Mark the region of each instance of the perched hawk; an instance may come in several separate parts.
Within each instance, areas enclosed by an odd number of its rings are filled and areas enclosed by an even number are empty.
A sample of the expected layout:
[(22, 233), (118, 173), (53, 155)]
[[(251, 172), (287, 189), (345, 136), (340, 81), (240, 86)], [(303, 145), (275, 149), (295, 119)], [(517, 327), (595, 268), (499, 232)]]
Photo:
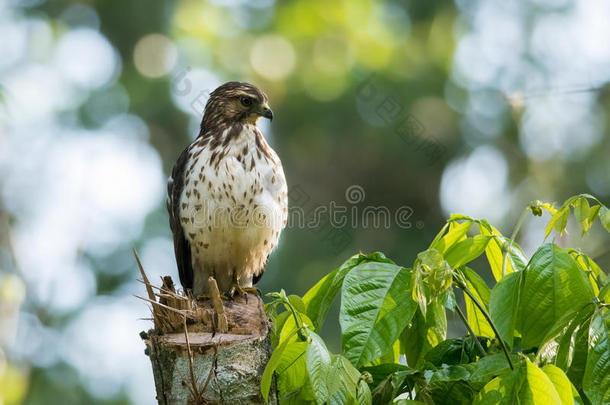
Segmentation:
[(267, 143), (255, 123), (261, 117), (274, 118), (266, 95), (254, 85), (241, 82), (228, 82), (215, 89), (207, 102), (198, 137), (183, 151), (174, 167), (168, 182), (167, 206), (181, 284), (185, 290), (191, 289), (195, 297), (208, 293), (208, 276), (214, 276), (221, 292), (231, 295), (257, 283), (263, 274), (268, 256), (276, 245), (287, 218), (287, 187), (280, 159)]

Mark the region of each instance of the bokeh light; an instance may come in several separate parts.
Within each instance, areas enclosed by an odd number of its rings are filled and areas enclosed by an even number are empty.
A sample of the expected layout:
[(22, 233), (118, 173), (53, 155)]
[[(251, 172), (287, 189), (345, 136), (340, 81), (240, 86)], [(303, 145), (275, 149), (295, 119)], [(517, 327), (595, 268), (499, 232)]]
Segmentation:
[(98, 32), (89, 28), (78, 28), (67, 32), (59, 39), (56, 50), (55, 63), (57, 67), (67, 80), (85, 88), (98, 88), (108, 83), (112, 78), (117, 76), (120, 68), (118, 58), (114, 49), (107, 39)]
[(447, 215), (451, 213), (463, 213), (479, 218), (485, 218), (494, 223), (500, 222), (507, 212), (510, 202), (502, 197), (508, 194), (507, 185), (508, 171), (506, 161), (500, 152), (494, 148), (487, 146), (481, 146), (476, 149), (466, 158), (454, 161), (446, 168), (442, 178), (440, 194), (441, 202), (444, 210)]
[(134, 63), (138, 71), (143, 75), (152, 78), (158, 78), (167, 74), (173, 69), (176, 64), (178, 55), (176, 47), (170, 39), (163, 35), (159, 34), (150, 34), (141, 38), (136, 44), (134, 50)]
[(257, 39), (252, 47), (250, 55), (250, 59), (253, 69), (260, 75), (270, 80), (279, 80), (284, 78), (292, 72), (296, 63), (296, 55), (293, 47), (289, 41), (277, 35), (267, 35)]

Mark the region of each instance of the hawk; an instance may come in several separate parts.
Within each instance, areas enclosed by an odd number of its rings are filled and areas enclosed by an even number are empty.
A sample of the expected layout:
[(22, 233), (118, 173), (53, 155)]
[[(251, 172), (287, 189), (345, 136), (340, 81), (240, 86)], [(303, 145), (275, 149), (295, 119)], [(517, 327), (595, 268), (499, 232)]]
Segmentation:
[(274, 119), (266, 94), (252, 84), (241, 82), (228, 82), (214, 90), (207, 101), (198, 137), (180, 154), (168, 182), (167, 205), (180, 281), (185, 291), (191, 289), (194, 296), (206, 295), (209, 289), (208, 278), (212, 275), (216, 280), (220, 291), (231, 296), (236, 293), (243, 293), (259, 281), (264, 272), (268, 256), (277, 244), (282, 230), (287, 223), (287, 186), (281, 162), (274, 150), (270, 147), (255, 124), (260, 117)]

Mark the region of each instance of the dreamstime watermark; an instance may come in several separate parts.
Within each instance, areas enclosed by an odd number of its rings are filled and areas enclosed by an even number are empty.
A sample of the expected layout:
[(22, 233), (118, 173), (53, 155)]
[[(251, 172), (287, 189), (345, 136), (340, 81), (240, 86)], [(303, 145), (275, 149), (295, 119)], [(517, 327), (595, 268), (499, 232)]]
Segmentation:
[(179, 97), (188, 97), (189, 102), (188, 103), (192, 111), (198, 116), (203, 116), (206, 104), (211, 92), (209, 89), (195, 90), (191, 80), (188, 77), (192, 70), (192, 69), (189, 65), (174, 75), (172, 77), (170, 81), (170, 88), (172, 93)]
[(240, 229), (254, 227), (262, 227), (272, 229), (278, 229), (285, 225), (290, 228), (303, 229), (318, 229), (327, 225), (336, 229), (388, 229), (393, 226), (397, 226), (403, 229), (411, 229), (413, 225), (411, 218), (414, 211), (410, 206), (404, 205), (392, 211), (386, 206), (363, 205), (366, 195), (364, 188), (359, 185), (350, 185), (345, 192), (345, 204), (333, 200), (326, 204), (317, 204), (306, 209), (309, 198), (300, 185), (293, 186), (288, 194), (291, 201), (291, 208), (286, 211), (272, 198), (263, 194), (255, 200), (250, 199), (249, 203), (226, 200), (207, 200), (185, 206), (182, 210), (182, 216), (189, 221), (193, 228), (202, 228), (207, 227), (211, 229), (225, 227)]
[(342, 229), (348, 227), (354, 229), (389, 229), (394, 225), (404, 229), (409, 229), (413, 227), (411, 220), (414, 211), (411, 207), (404, 205), (393, 211), (385, 206), (375, 206), (369, 205), (361, 206), (366, 196), (365, 190), (360, 185), (352, 185), (347, 188), (345, 192), (346, 205), (332, 201), (324, 205), (317, 205), (307, 216), (301, 206), (293, 206), (289, 211), (288, 225), (293, 228), (316, 228), (327, 219), (331, 227)]
[(357, 100), (361, 103), (374, 110), (377, 118), (387, 127), (392, 127), (393, 132), (416, 151), (422, 151), (428, 159), (431, 166), (443, 160), (447, 152), (447, 148), (437, 139), (432, 135), (428, 133), (422, 123), (414, 116), (405, 111), (405, 106), (394, 96), (377, 84), (375, 80), (375, 73), (372, 73), (361, 82), (356, 88)]

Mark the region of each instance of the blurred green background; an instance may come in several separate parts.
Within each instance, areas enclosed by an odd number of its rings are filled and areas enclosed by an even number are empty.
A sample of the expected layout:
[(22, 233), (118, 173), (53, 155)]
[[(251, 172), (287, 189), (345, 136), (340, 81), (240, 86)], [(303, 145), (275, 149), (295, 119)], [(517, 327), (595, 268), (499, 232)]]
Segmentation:
[[(604, 0), (438, 1), (311, 0), (307, 1), (242, 0), (92, 0), (88, 1), (0, 0), (0, 404), (154, 404), (152, 372), (137, 332), (150, 327), (148, 307), (132, 295), (143, 293), (130, 249), (136, 246), (152, 281), (167, 273), (178, 279), (164, 201), (166, 179), (179, 153), (196, 135), (207, 93), (228, 79), (250, 81), (267, 92), (276, 117), (272, 124), (260, 122), (262, 131), (281, 158), (289, 185), (291, 212), (306, 219), (305, 223), (293, 220), (283, 234), (259, 286), (265, 293), (283, 288), (289, 293), (301, 294), (355, 252), (381, 251), (398, 263), (409, 267), (418, 251), (424, 250), (451, 212), (486, 218), (505, 233), (509, 233), (522, 209), (532, 199), (560, 201), (575, 193), (590, 192), (608, 204), (610, 195), (610, 47), (610, 3)], [(583, 239), (576, 227), (558, 243), (581, 247), (607, 269), (610, 259), (601, 228), (597, 226)], [(528, 219), (518, 240), (528, 253), (543, 240), (544, 219)], [(347, 222), (339, 225), (317, 207), (345, 206)], [(340, 350), (338, 322), (328, 321), (324, 331), (334, 351)], [(377, 226), (365, 212), (366, 207), (389, 214)], [(463, 334), (455, 324), (450, 333)]]

